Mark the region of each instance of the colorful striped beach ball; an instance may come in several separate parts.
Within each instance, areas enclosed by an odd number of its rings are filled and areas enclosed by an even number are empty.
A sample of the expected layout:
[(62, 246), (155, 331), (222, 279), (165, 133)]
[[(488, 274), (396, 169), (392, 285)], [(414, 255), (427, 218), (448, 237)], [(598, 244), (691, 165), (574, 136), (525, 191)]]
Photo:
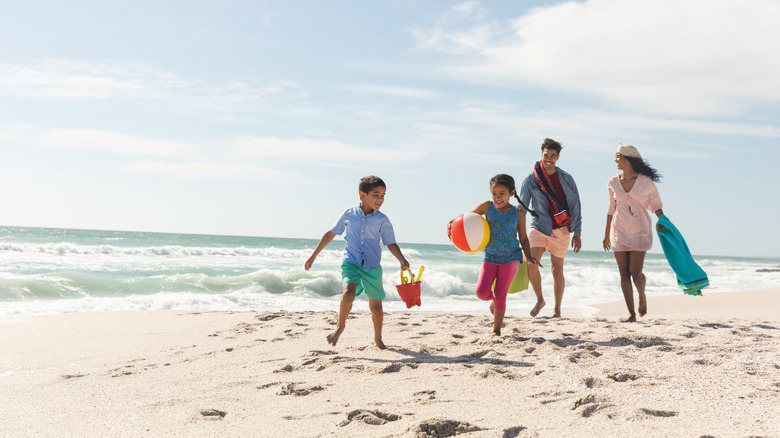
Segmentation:
[(485, 218), (478, 214), (471, 212), (458, 216), (453, 222), (451, 228), (451, 235), (452, 241), (456, 247), (462, 251), (472, 253), (477, 252), (485, 248), (489, 241), (490, 237), (490, 229), (488, 223)]

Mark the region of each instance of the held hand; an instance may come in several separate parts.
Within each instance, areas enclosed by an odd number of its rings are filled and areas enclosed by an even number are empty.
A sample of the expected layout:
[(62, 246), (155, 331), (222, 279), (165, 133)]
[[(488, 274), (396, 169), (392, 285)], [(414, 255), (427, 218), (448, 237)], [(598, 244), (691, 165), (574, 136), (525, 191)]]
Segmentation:
[(607, 251), (611, 250), (611, 244), (610, 237), (608, 236), (604, 238), (603, 243), (603, 248), (606, 252)]
[(574, 235), (576, 236), (573, 236), (571, 245), (573, 249), (575, 254), (579, 252), (581, 248), (582, 244), (581, 241), (581, 237), (578, 235)]
[(666, 227), (665, 226), (661, 224), (657, 224), (656, 227), (657, 231), (659, 232), (663, 232), (667, 231)]
[(313, 255), (305, 262), (305, 271), (309, 271), (314, 262), (317, 256)]
[(529, 265), (538, 267), (542, 268), (543, 267), (537, 259), (533, 257), (528, 257), (528, 259), (527, 260)]
[(400, 261), (401, 271), (403, 271), (410, 268), (410, 264), (405, 258)]

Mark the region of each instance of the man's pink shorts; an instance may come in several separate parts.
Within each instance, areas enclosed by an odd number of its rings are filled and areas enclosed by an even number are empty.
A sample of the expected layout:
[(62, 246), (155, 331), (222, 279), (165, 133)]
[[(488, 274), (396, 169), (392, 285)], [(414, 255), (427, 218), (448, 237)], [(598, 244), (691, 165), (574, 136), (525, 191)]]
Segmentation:
[(531, 229), (528, 236), (531, 248), (544, 248), (551, 253), (550, 254), (559, 258), (564, 258), (568, 249), (570, 241), (570, 235), (568, 227), (557, 228), (552, 230), (552, 236), (547, 236), (535, 229)]

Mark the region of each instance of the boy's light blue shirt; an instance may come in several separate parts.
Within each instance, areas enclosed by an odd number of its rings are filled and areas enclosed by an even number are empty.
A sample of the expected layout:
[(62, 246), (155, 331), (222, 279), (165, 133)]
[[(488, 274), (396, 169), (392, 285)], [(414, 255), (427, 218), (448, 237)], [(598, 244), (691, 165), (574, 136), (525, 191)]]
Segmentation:
[[(532, 171), (525, 179), (522, 184), (519, 195), (520, 199), (539, 215), (532, 220), (531, 227), (548, 236), (552, 236), (552, 219), (549, 215), (549, 200), (539, 186)], [(570, 231), (576, 236), (581, 235), (581, 229), (582, 223), (580, 199), (577, 187), (572, 176), (561, 169), (556, 167), (568, 206), (568, 212), (572, 221), (568, 226)]]
[(348, 262), (365, 269), (374, 269), (380, 267), (381, 257), (380, 239), (385, 246), (396, 243), (393, 227), (387, 216), (376, 210), (365, 216), (360, 204), (345, 210), (330, 230), (338, 236), (346, 231), (345, 238), (346, 243), (344, 259)]

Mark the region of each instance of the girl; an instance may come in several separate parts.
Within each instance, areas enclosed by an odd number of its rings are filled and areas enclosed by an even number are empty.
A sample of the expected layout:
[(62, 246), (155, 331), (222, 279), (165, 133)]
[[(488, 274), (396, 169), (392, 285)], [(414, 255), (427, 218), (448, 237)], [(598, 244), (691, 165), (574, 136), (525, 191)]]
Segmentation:
[[(646, 278), (642, 272), (646, 252), (652, 247), (652, 236), (651, 221), (647, 210), (653, 212), (659, 217), (663, 215), (661, 199), (654, 183), (660, 181), (660, 175), (641, 156), (635, 147), (621, 144), (616, 152), (615, 162), (622, 173), (611, 178), (607, 183), (609, 202), (603, 247), (606, 252), (612, 248), (619, 268), (622, 290), (629, 313), (629, 318), (624, 322), (636, 322), (633, 297), (632, 282), (636, 287), (639, 300), (638, 310), (640, 317), (647, 313), (647, 301), (645, 295)], [(663, 225), (656, 225), (657, 231), (665, 231)]]
[[(539, 266), (538, 261), (530, 256), (528, 250), (529, 246), (525, 223), (525, 210), (536, 216), (535, 212), (529, 210), (520, 200), (516, 193), (514, 178), (505, 174), (498, 174), (489, 181), (493, 201), (486, 201), (475, 208), (472, 212), (485, 216), (490, 227), (490, 238), (485, 250), (485, 256), (476, 287), (476, 296), (483, 300), (492, 300), (490, 308), (494, 316), (494, 324), (493, 331), (495, 335), (500, 335), (506, 307), (506, 300), (508, 289), (516, 274), (520, 263), (523, 259), (523, 250), (531, 265)], [(522, 207), (523, 211), (510, 204), (510, 196), (515, 197)], [(450, 232), (453, 219), (448, 224), (448, 237)], [(491, 289), (495, 279), (495, 291)]]

